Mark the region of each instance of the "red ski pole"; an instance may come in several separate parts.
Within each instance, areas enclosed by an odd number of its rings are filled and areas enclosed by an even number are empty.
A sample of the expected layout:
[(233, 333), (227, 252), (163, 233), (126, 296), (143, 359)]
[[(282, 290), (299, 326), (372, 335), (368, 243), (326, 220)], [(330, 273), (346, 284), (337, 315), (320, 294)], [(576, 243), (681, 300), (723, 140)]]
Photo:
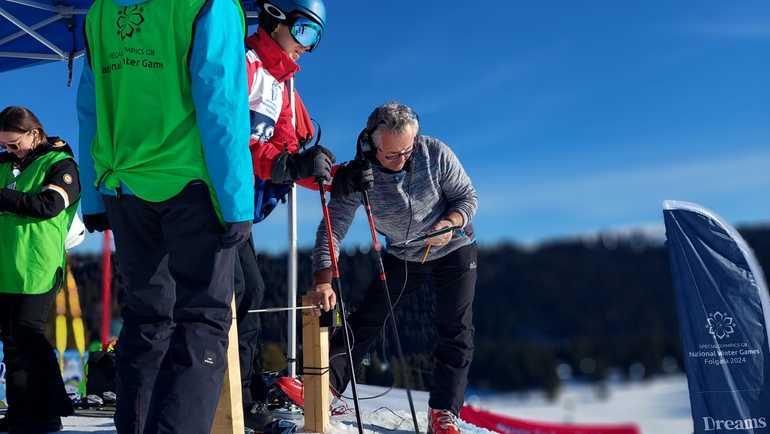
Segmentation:
[(347, 313), (342, 295), (340, 280), (340, 275), (335, 250), (331, 220), (327, 204), (326, 195), (323, 180), (319, 178), (318, 182), (324, 219), (326, 228), (329, 252), (331, 258), (332, 276), (332, 287), (336, 295), (341, 310), (342, 324), (344, 331), (344, 338), (351, 377), (351, 384), (357, 423), (359, 434), (363, 434), (363, 427), (360, 413), (359, 402), (357, 391), (357, 385), (351, 347), (347, 321)]

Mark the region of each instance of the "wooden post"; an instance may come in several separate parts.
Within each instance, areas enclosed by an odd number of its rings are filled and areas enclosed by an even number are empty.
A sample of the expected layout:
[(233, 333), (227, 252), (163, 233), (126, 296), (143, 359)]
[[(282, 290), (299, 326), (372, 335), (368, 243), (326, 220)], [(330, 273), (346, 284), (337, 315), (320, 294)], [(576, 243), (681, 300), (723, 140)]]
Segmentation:
[(245, 430), (242, 397), (238, 343), (237, 320), (235, 298), (234, 296), (231, 307), (232, 311), (232, 321), (228, 338), (227, 364), (226, 368), (224, 381), (212, 428), (212, 434), (243, 434)]
[[(330, 404), (329, 361), (329, 327), (320, 327), (319, 318), (306, 311), (302, 316), (303, 332), (303, 364), (305, 432), (323, 433), (327, 431), (330, 421)], [(305, 296), (303, 300), (303, 305), (310, 305), (313, 301)]]

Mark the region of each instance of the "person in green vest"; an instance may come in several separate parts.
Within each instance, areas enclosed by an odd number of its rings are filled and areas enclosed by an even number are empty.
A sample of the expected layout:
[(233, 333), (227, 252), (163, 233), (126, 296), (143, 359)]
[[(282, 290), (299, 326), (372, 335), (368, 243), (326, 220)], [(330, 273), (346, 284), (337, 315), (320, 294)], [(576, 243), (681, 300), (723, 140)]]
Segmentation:
[(67, 395), (53, 348), (45, 335), (45, 328), (58, 290), (62, 287), (65, 265), (65, 241), (78, 206), (80, 194), (79, 172), (70, 147), (60, 138), (47, 136), (37, 117), (28, 109), (21, 107), (7, 107), (0, 114), (0, 159), (0, 287), (0, 338), (3, 342), (7, 370), (6, 387), (9, 407), (5, 417), (0, 422), (0, 430), (12, 433), (39, 433), (60, 431), (62, 427), (61, 417), (73, 414), (72, 404)]
[(84, 223), (89, 230), (113, 229), (119, 269), (128, 280), (121, 304), (123, 326), (118, 340), (116, 367), (117, 398), (115, 423), (118, 433), (210, 433), (224, 376), (237, 247), (250, 236), (254, 209), (254, 181), (247, 144), (250, 133), (243, 43), (246, 29), (243, 11), (238, 0), (95, 0), (86, 17), (85, 27), (88, 61), (84, 67), (78, 92)]

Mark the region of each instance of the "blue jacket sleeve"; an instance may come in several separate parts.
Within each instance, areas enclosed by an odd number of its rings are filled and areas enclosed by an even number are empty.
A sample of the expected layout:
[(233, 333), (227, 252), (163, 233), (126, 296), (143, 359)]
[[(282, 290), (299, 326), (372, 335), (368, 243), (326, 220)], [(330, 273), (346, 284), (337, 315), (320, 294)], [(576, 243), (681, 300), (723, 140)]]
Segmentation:
[(197, 22), (190, 58), (190, 69), (192, 80), (192, 95), (203, 146), (204, 157), (209, 173), (225, 222), (238, 222), (254, 219), (254, 194), (253, 173), (248, 146), (250, 131), (244, 41), (245, 29), (235, 0), (210, 0)]
[(94, 76), (89, 64), (85, 60), (80, 81), (78, 86), (77, 101), (77, 111), (79, 127), (78, 161), (80, 173), (81, 187), (81, 209), (83, 214), (95, 214), (104, 212), (103, 199), (95, 187), (96, 177), (94, 164), (90, 148), (96, 132), (96, 118)]

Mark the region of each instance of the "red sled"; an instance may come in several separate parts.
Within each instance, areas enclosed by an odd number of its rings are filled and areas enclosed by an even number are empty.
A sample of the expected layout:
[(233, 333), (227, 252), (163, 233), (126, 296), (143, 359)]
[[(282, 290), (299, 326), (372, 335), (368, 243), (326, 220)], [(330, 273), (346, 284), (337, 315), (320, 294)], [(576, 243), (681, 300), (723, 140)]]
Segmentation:
[(461, 410), (460, 416), (462, 420), (479, 427), (502, 434), (619, 434), (640, 434), (639, 428), (632, 424), (601, 424), (579, 424), (558, 424), (527, 421), (503, 416), (469, 406), (464, 406)]

